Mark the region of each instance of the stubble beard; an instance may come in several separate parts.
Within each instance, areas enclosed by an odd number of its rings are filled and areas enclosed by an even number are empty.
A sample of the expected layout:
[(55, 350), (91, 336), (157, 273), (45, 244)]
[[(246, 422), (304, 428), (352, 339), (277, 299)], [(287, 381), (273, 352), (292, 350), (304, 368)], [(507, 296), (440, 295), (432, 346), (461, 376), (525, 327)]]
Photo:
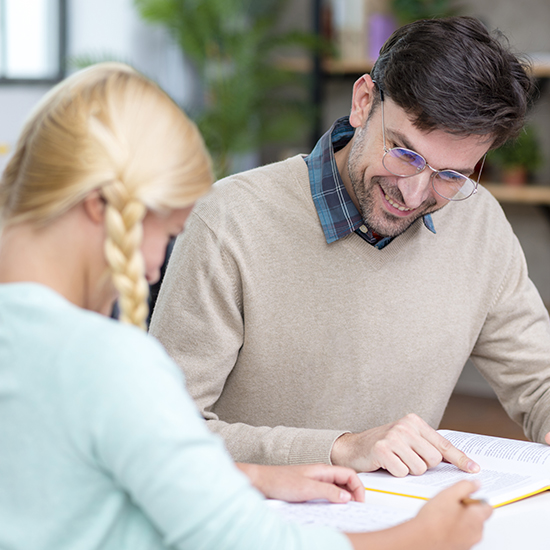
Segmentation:
[(438, 210), (435, 199), (431, 197), (409, 217), (401, 218), (393, 215), (380, 207), (375, 206), (380, 203), (380, 187), (386, 195), (401, 204), (405, 202), (401, 192), (397, 186), (390, 184), (388, 180), (382, 176), (371, 177), (369, 181), (365, 181), (362, 170), (359, 164), (360, 159), (363, 155), (364, 149), (363, 144), (366, 131), (362, 128), (362, 135), (358, 136), (353, 145), (348, 160), (348, 173), (353, 190), (360, 208), (360, 212), (366, 225), (373, 231), (384, 237), (396, 237), (408, 229), (418, 218)]
[(435, 202), (426, 204), (425, 207), (419, 209), (409, 216), (403, 218), (395, 216), (380, 207), (380, 199), (376, 200), (374, 195), (380, 193), (379, 187), (383, 188), (383, 192), (395, 201), (403, 204), (404, 200), (399, 189), (391, 186), (384, 177), (372, 177), (369, 182), (352, 177), (350, 172), (351, 182), (359, 204), (362, 217), (366, 225), (372, 230), (382, 236), (394, 238), (406, 231), (417, 219), (436, 210), (433, 206)]

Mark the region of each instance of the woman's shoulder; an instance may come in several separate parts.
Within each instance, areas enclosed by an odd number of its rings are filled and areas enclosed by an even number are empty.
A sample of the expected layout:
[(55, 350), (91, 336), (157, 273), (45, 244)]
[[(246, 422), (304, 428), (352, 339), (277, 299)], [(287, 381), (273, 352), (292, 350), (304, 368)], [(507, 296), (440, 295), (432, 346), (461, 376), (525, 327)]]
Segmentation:
[[(50, 288), (32, 283), (17, 283), (13, 285), (0, 285), (0, 316), (7, 322), (3, 325), (10, 327), (10, 338), (18, 356), (31, 366), (39, 359), (42, 365), (41, 369), (56, 378), (56, 373), (66, 381), (77, 377), (81, 380), (107, 378), (119, 375), (124, 376), (126, 371), (131, 370), (136, 373), (141, 368), (149, 369), (153, 364), (155, 369), (163, 368), (175, 376), (181, 376), (179, 370), (169, 358), (160, 344), (152, 337), (135, 327), (124, 324), (100, 314), (77, 307)], [(25, 341), (32, 342), (32, 346), (24, 346)]]
[(91, 376), (98, 378), (120, 379), (130, 375), (134, 379), (141, 374), (148, 376), (152, 374), (158, 375), (159, 371), (163, 371), (171, 377), (182, 379), (182, 373), (169, 357), (163, 347), (156, 339), (137, 327), (129, 325), (93, 312), (82, 310), (77, 313), (78, 321), (75, 325), (71, 341), (66, 343), (66, 354), (69, 358), (76, 357), (85, 362), (85, 367), (91, 370)]

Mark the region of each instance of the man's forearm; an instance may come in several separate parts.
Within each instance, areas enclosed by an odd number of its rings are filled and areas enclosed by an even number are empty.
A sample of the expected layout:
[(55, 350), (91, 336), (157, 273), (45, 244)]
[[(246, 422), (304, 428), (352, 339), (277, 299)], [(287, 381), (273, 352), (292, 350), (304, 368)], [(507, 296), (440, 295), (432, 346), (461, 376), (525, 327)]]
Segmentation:
[(330, 454), (334, 441), (346, 431), (340, 430), (327, 430), (307, 429), (279, 426), (274, 428), (266, 427), (256, 427), (240, 423), (231, 424), (218, 420), (211, 419), (206, 421), (210, 430), (220, 435), (224, 440), (227, 448), (235, 461), (259, 464), (284, 465), (291, 464), (303, 464), (321, 462), (330, 465)]

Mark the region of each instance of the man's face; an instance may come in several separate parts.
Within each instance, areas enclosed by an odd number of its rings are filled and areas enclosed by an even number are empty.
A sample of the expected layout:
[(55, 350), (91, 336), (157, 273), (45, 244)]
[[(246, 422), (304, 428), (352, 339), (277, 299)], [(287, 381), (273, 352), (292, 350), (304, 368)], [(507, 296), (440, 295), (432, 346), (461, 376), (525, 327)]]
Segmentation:
[[(393, 237), (402, 233), (418, 218), (441, 208), (450, 202), (437, 194), (431, 184), (432, 170), (428, 167), (415, 176), (405, 178), (393, 175), (381, 164), (384, 153), (382, 131), (381, 106), (379, 102), (373, 113), (362, 126), (357, 128), (352, 142), (347, 164), (347, 175), (353, 192), (352, 196), (362, 215), (365, 222), (372, 230), (381, 235)], [(438, 130), (427, 132), (417, 129), (403, 110), (387, 97), (384, 102), (384, 113), (387, 148), (404, 147), (421, 154), (435, 170), (451, 169), (468, 176), (472, 174), (476, 165), (490, 147), (486, 137), (476, 136), (460, 137)]]

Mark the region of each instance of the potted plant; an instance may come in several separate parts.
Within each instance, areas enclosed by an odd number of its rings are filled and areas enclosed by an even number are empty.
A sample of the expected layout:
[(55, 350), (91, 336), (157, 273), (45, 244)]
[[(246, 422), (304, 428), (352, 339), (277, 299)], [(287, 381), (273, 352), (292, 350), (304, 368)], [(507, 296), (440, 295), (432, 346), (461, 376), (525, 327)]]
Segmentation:
[(502, 182), (511, 185), (521, 185), (527, 183), (531, 174), (540, 167), (543, 161), (543, 157), (539, 140), (533, 126), (527, 124), (517, 139), (509, 141), (497, 149), (492, 151), (488, 154), (487, 161), (492, 165), (497, 168)]
[(205, 104), (195, 112), (190, 113), (199, 126), (209, 150), (213, 157), (217, 174), (220, 178), (232, 172), (232, 158), (258, 148), (264, 144), (297, 139), (309, 130), (313, 116), (309, 100), (309, 82), (307, 75), (282, 68), (275, 55), (283, 53), (290, 47), (297, 47), (310, 52), (318, 45), (314, 34), (294, 31), (282, 32), (277, 25), (286, 0), (133, 0), (144, 20), (162, 25), (169, 31), (187, 57), (194, 65), (202, 85)]

